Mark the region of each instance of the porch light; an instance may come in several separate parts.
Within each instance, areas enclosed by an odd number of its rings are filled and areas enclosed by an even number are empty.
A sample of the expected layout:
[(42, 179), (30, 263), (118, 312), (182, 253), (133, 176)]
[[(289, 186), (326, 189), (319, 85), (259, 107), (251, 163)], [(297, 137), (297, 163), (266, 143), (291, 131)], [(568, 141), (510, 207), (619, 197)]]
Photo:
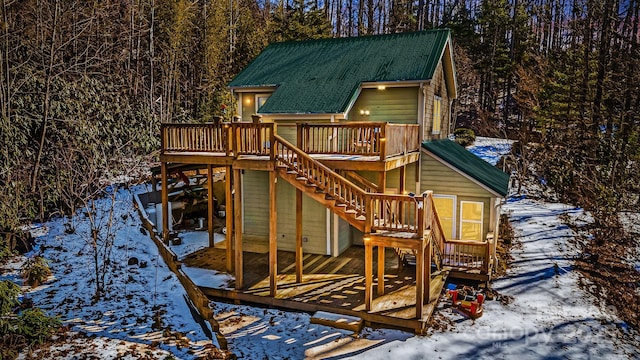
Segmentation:
[(360, 111), (360, 115), (370, 116), (368, 115), (370, 115), (370, 111), (368, 110), (361, 109)]
[(246, 97), (245, 103), (247, 104), (251, 104), (251, 99), (250, 97)]
[(386, 86), (384, 85), (378, 85), (377, 88), (379, 90), (385, 90), (386, 88)]

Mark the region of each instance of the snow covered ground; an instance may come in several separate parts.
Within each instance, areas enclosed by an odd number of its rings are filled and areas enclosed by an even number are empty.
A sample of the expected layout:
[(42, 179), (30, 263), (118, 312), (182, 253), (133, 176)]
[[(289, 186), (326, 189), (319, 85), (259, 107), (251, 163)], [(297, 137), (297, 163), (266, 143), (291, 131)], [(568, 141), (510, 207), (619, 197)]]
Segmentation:
[[(578, 286), (578, 275), (571, 266), (571, 257), (577, 253), (570, 243), (574, 233), (560, 220), (565, 215), (578, 219), (589, 219), (582, 210), (560, 204), (549, 204), (520, 197), (510, 199), (503, 208), (510, 216), (517, 238), (511, 267), (505, 277), (494, 281), (493, 288), (512, 300), (506, 305), (498, 301), (486, 301), (483, 316), (474, 322), (451, 310), (444, 299), (435, 316), (446, 325), (446, 330), (433, 330), (425, 337), (397, 330), (365, 328), (359, 335), (310, 323), (310, 315), (255, 307), (213, 303), (221, 328), (229, 343), (230, 350), (241, 358), (252, 359), (352, 358), (372, 360), (377, 359), (410, 359), (437, 358), (441, 359), (510, 358), (532, 359), (553, 358), (638, 358), (640, 339), (637, 334), (628, 333), (626, 337), (622, 337), (625, 327), (615, 316), (613, 310), (594, 306), (594, 299)], [(494, 139), (480, 138), (469, 150), (495, 165), (499, 156), (508, 150), (511, 142)]]
[[(78, 217), (75, 234), (65, 234), (64, 220), (60, 219), (37, 225), (32, 229), (40, 235), (36, 239), (37, 247), (29, 256), (41, 254), (50, 261), (53, 275), (45, 284), (33, 289), (25, 287), (34, 303), (51, 315), (57, 315), (74, 330), (86, 333), (94, 337), (91, 341), (81, 340), (85, 347), (69, 346), (81, 354), (86, 353), (97, 355), (104, 359), (121, 358), (134, 346), (137, 350), (132, 352), (141, 355), (149, 354), (155, 358), (164, 358), (168, 355), (184, 358), (194, 358), (211, 344), (198, 323), (194, 321), (183, 297), (185, 293), (180, 283), (164, 263), (154, 244), (141, 228), (141, 223), (132, 201), (132, 193), (145, 191), (143, 186), (136, 186), (131, 191), (121, 189), (118, 193), (115, 208), (115, 214), (117, 233), (111, 256), (112, 273), (107, 278), (107, 292), (102, 298), (95, 300), (95, 273), (89, 238), (88, 220), (83, 214)], [(19, 258), (3, 267), (8, 270), (2, 277), (19, 281), (18, 270), (24, 258)], [(78, 353), (66, 349), (66, 344), (57, 348), (68, 358), (77, 357)], [(98, 202), (98, 209), (106, 208), (111, 200), (103, 199)]]
[[(493, 288), (512, 301), (505, 305), (498, 301), (486, 301), (483, 316), (474, 322), (452, 311), (444, 299), (435, 316), (441, 327), (422, 337), (398, 330), (365, 328), (360, 335), (310, 323), (310, 314), (215, 302), (211, 304), (232, 352), (244, 359), (363, 358), (367, 359), (480, 358), (640, 358), (640, 338), (616, 318), (612, 310), (594, 305), (594, 299), (578, 286), (578, 275), (571, 266), (571, 257), (577, 253), (570, 241), (575, 234), (562, 221), (563, 216), (589, 220), (582, 210), (560, 204), (544, 203), (523, 197), (512, 197), (502, 209), (509, 214), (516, 236), (512, 264), (506, 276), (493, 282)], [(104, 359), (121, 358), (166, 358), (169, 353), (176, 358), (195, 359), (210, 343), (197, 323), (193, 320), (183, 299), (184, 290), (163, 262), (151, 240), (140, 229), (140, 221), (133, 206), (130, 192), (120, 190), (116, 207), (119, 230), (113, 254), (114, 274), (106, 297), (95, 301), (92, 264), (86, 237), (86, 221), (81, 215), (76, 234), (65, 234), (62, 220), (55, 220), (39, 226), (44, 234), (37, 239), (40, 253), (51, 260), (54, 278), (29, 293), (36, 304), (61, 317), (76, 330), (96, 336), (92, 339), (68, 340), (65, 345), (56, 345), (54, 353), (48, 353), (42, 358), (78, 358), (90, 353)], [(503, 142), (480, 139), (470, 150), (491, 160), (509, 147)], [(207, 244), (202, 234), (183, 238), (183, 246), (174, 246), (179, 258)], [(211, 274), (185, 269), (199, 282), (211, 281)], [(3, 276), (17, 280), (18, 262), (4, 266), (11, 270)], [(155, 313), (159, 315), (163, 331), (153, 327)], [(127, 265), (132, 257), (138, 258), (138, 265)], [(189, 338), (188, 342), (180, 342), (181, 334)], [(143, 187), (136, 187), (132, 191), (145, 191)]]

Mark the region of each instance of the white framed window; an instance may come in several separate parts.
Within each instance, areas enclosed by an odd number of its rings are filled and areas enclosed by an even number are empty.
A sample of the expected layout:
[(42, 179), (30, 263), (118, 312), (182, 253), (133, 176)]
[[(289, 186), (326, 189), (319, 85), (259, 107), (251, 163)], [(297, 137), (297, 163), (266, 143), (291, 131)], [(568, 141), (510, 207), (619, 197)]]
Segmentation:
[(444, 233), (446, 240), (455, 239), (456, 234), (455, 230), (456, 199), (457, 199), (455, 195), (438, 195), (434, 194), (433, 197), (434, 202)]
[(484, 204), (483, 202), (467, 201), (460, 201), (460, 240), (468, 240), (483, 241), (483, 220)]
[(442, 114), (442, 98), (439, 96), (434, 96), (433, 105), (432, 131), (432, 134), (440, 134), (441, 132)]
[(256, 94), (255, 97), (255, 113), (258, 113), (258, 110), (265, 104), (267, 100), (270, 96), (270, 94)]

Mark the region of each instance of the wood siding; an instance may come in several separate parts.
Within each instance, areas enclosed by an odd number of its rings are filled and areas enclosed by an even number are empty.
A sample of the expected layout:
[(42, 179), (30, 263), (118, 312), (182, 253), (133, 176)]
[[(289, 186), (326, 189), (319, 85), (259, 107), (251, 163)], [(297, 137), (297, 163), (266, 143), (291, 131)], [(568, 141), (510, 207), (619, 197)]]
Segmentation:
[(490, 230), (491, 199), (495, 196), (493, 195), (479, 185), (455, 171), (439, 162), (423, 151), (421, 155), (421, 180), (420, 193), (431, 189), (435, 195), (455, 195), (457, 198), (455, 220), (456, 233), (460, 232), (460, 202), (465, 201), (484, 202), (483, 219), (483, 239)]
[[(259, 171), (245, 170), (243, 177), (243, 196), (244, 224), (243, 228), (245, 234), (268, 238), (269, 234), (269, 210), (268, 171)], [(295, 251), (295, 218), (295, 189), (284, 180), (278, 178), (277, 189), (277, 207), (278, 215), (277, 220), (278, 250)], [(303, 236), (309, 240), (303, 243), (304, 253), (326, 254), (326, 209), (307, 196), (303, 196)]]
[[(440, 61), (429, 84), (424, 88), (425, 96), (424, 122), (423, 127), (423, 138), (426, 140), (447, 138), (449, 134), (451, 118), (450, 109), (450, 99), (448, 93), (443, 69), (442, 62)], [(442, 116), (441, 129), (440, 134), (432, 134), (433, 114), (433, 106), (434, 96), (439, 96), (442, 100), (441, 114)]]
[[(303, 209), (303, 225), (302, 223), (303, 249), (304, 253), (323, 254), (327, 254), (326, 219), (326, 208), (304, 194), (302, 203)], [(295, 240), (296, 227), (295, 188), (285, 181), (279, 178), (277, 186), (277, 200), (278, 221), (277, 225), (278, 245), (278, 250), (295, 251), (296, 239)], [(307, 239), (306, 243), (303, 238)]]
[(243, 176), (243, 195), (244, 233), (250, 235), (254, 235), (268, 238), (269, 230), (269, 189), (268, 172), (264, 171), (245, 170)]
[[(362, 89), (359, 96), (348, 115), (348, 120), (353, 121), (390, 122), (397, 123), (416, 124), (418, 116), (418, 87), (409, 87), (405, 88), (386, 88), (385, 90), (369, 89)], [(369, 115), (361, 115), (359, 110), (369, 110)]]

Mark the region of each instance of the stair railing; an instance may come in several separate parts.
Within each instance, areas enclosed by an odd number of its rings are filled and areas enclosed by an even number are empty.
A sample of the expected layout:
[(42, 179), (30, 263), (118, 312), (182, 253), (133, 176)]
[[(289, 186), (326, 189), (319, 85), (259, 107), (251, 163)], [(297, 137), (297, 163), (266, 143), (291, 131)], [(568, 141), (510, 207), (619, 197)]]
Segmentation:
[(362, 189), (328, 167), (317, 161), (307, 154), (278, 135), (274, 135), (274, 143), (276, 166), (282, 164), (292, 171), (296, 172), (298, 176), (305, 178), (308, 183), (313, 185), (333, 198), (337, 204), (344, 204), (347, 208), (355, 211), (356, 216), (369, 216), (366, 210), (369, 199), (369, 194)]

